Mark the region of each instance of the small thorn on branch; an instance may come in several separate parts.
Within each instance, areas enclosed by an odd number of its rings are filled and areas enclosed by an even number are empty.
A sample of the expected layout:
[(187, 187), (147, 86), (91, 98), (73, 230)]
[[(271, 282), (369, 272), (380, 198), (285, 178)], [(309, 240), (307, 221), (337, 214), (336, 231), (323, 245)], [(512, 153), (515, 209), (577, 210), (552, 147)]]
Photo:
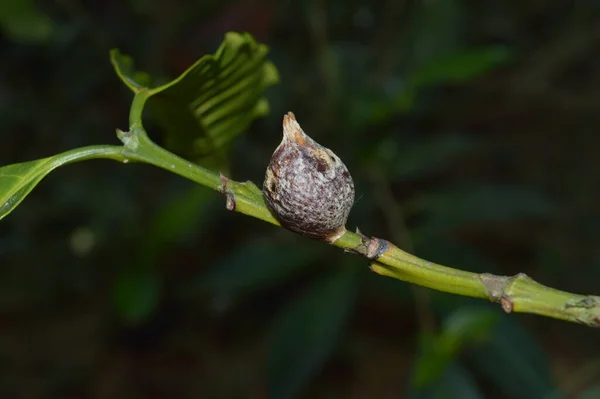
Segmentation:
[(356, 227), (356, 233), (361, 237), (361, 243), (354, 248), (348, 249), (346, 251), (358, 254), (365, 257), (370, 260), (377, 260), (380, 256), (391, 248), (391, 244), (387, 241), (379, 238), (373, 237), (370, 238), (362, 234), (360, 230)]
[(236, 207), (235, 197), (232, 191), (228, 189), (228, 185), (229, 179), (221, 173), (220, 174), (220, 179), (222, 186), (218, 188), (218, 192), (226, 196), (226, 209), (230, 211), (234, 211)]

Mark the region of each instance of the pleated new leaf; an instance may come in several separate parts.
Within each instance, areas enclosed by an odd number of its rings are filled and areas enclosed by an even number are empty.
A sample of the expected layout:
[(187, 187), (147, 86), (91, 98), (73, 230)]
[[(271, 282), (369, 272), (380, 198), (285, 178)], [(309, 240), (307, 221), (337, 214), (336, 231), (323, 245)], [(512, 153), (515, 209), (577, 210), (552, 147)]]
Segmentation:
[(135, 71), (130, 58), (121, 54), (116, 50), (111, 51), (111, 59), (117, 73), (121, 79), (132, 91), (137, 92), (144, 88), (149, 88), (147, 104), (149, 115), (166, 133), (166, 145), (169, 149), (209, 167), (213, 164), (210, 160), (223, 157), (233, 139), (243, 132), (255, 119), (268, 113), (268, 103), (264, 96), (264, 91), (270, 86), (278, 82), (278, 73), (273, 64), (265, 59), (268, 49), (265, 45), (257, 43), (250, 35), (231, 32), (226, 34), (224, 41), (214, 55), (205, 55), (177, 78), (166, 84), (150, 89), (147, 75)]

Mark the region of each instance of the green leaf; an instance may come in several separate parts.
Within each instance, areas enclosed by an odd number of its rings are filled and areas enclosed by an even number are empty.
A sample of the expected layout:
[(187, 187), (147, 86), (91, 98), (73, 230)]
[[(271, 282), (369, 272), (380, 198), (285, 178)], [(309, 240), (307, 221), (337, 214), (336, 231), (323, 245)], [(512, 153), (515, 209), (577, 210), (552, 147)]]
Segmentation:
[(297, 397), (301, 390), (320, 370), (337, 345), (354, 303), (358, 280), (358, 268), (345, 267), (316, 282), (284, 308), (275, 324), (268, 362), (269, 370), (268, 398), (287, 399)]
[(423, 175), (437, 171), (443, 170), (446, 165), (463, 155), (474, 147), (473, 141), (464, 135), (452, 134), (448, 134), (435, 139), (405, 146), (403, 146), (397, 159), (395, 173), (397, 178), (407, 179), (409, 178), (413, 179), (422, 177)]
[(468, 223), (485, 221), (490, 222), (500, 222), (529, 217), (547, 217), (553, 209), (553, 204), (542, 194), (525, 187), (486, 184), (477, 186), (456, 187), (446, 190), (440, 190), (421, 196), (409, 203), (406, 208), (408, 212), (423, 212), (427, 214), (427, 220), (420, 228), (415, 231), (416, 235), (439, 232), (462, 226)]
[(600, 398), (600, 384), (596, 384), (596, 385), (586, 389), (586, 390), (577, 396), (577, 399), (595, 399)]
[(481, 342), (490, 336), (492, 330), (498, 319), (498, 313), (482, 308), (463, 307), (451, 313), (445, 320), (440, 333), (434, 336), (423, 336), (422, 351), (417, 360), (413, 377), (413, 385), (417, 388), (423, 388), (440, 378), (450, 364), (458, 357), (465, 346)]
[(127, 87), (135, 93), (141, 90), (150, 88), (152, 79), (148, 73), (141, 71), (136, 71), (133, 58), (129, 55), (121, 54), (118, 49), (113, 49), (110, 53), (111, 62), (117, 75)]
[(371, 295), (381, 297), (401, 303), (412, 303), (414, 300), (414, 293), (411, 286), (400, 280), (389, 278), (381, 278), (381, 276), (366, 269), (368, 273), (360, 278), (363, 283), (364, 289), (368, 290)]
[(442, 385), (438, 391), (438, 395), (434, 396), (437, 398), (442, 397), (440, 394), (448, 398), (473, 399), (483, 399), (486, 397), (479, 389), (472, 374), (465, 368), (459, 364), (455, 363), (448, 367), (442, 378)]
[(160, 277), (154, 268), (159, 257), (176, 241), (181, 239), (192, 227), (202, 223), (202, 219), (208, 212), (207, 203), (210, 199), (215, 198), (215, 193), (200, 186), (194, 185), (182, 193), (173, 197), (157, 213), (149, 222), (145, 229), (145, 234), (139, 245), (133, 269), (122, 271), (117, 277), (114, 288), (114, 304), (119, 315), (126, 323), (135, 325), (144, 321), (152, 315), (158, 305), (162, 282)]
[(116, 152), (120, 151), (120, 147), (106, 146), (90, 146), (69, 151), (50, 157), (32, 161), (9, 165), (0, 168), (0, 220), (2, 219), (15, 209), (21, 202), (45, 176), (56, 168), (65, 164), (102, 156), (113, 157)]
[(47, 174), (59, 165), (53, 162), (55, 158), (51, 157), (38, 160), (11, 165), (0, 168), (0, 219), (2, 219), (16, 208), (20, 203)]
[(378, 143), (373, 155), (379, 162), (383, 162), (386, 170), (389, 170), (391, 179), (413, 179), (420, 178), (424, 175), (438, 171), (443, 171), (445, 166), (474, 148), (476, 143), (465, 135), (455, 134), (447, 134), (431, 140), (424, 140), (416, 142), (406, 143), (399, 142), (397, 138), (391, 137), (382, 140)]
[(444, 1), (432, 2), (423, 1), (415, 3), (410, 12), (408, 29), (403, 41), (406, 48), (405, 63), (413, 70), (417, 70), (421, 67), (430, 63), (442, 54), (458, 49), (463, 41), (461, 33), (465, 25), (466, 9), (459, 0), (448, 0)]
[(451, 313), (445, 320), (442, 327), (444, 335), (453, 343), (452, 347), (456, 348), (465, 343), (470, 342), (479, 342), (487, 338), (493, 327), (498, 320), (498, 313), (489, 309), (477, 307), (463, 307)]
[(174, 242), (179, 240), (193, 228), (201, 225), (209, 209), (209, 202), (217, 197), (220, 202), (222, 200), (215, 192), (198, 185), (193, 185), (180, 193), (174, 196), (157, 212), (147, 225), (143, 239), (140, 245), (137, 260), (140, 266), (146, 267), (153, 266), (160, 255)]
[(511, 60), (512, 54), (508, 47), (500, 46), (488, 46), (480, 48), (469, 48), (465, 50), (458, 50), (442, 56), (432, 57), (428, 59), (411, 74), (407, 78), (404, 86), (395, 97), (395, 107), (402, 112), (407, 112), (412, 109), (419, 93), (424, 87), (446, 84), (455, 84), (462, 83), (482, 75), (499, 66)]
[(310, 261), (318, 256), (324, 247), (312, 243), (304, 245), (295, 242), (281, 242), (268, 238), (251, 241), (233, 250), (217, 261), (211, 266), (209, 272), (191, 280), (182, 291), (187, 295), (194, 295), (198, 293), (211, 293), (217, 300), (230, 302), (235, 298), (253, 292), (265, 289), (278, 283), (296, 273)]
[(507, 397), (516, 399), (541, 398), (553, 391), (556, 385), (552, 378), (547, 359), (533, 337), (529, 335), (510, 317), (503, 317), (494, 329), (492, 335), (486, 344), (474, 351), (470, 357), (473, 365), (483, 376), (495, 385), (495, 390), (502, 393)]
[[(166, 144), (169, 149), (187, 157), (192, 158), (205, 165), (214, 163), (214, 159), (223, 159), (230, 144), (235, 137), (243, 132), (257, 118), (265, 115), (269, 112), (268, 102), (263, 96), (265, 90), (279, 80), (277, 71), (273, 64), (266, 60), (267, 47), (256, 42), (251, 35), (229, 32), (215, 55), (205, 55), (177, 78), (167, 84), (149, 89), (147, 105), (150, 117), (163, 128), (167, 136)], [(112, 63), (119, 77), (132, 91), (137, 92), (150, 85), (146, 74), (135, 72), (130, 58), (121, 54), (114, 49), (111, 53)]]
[(445, 369), (438, 379), (429, 383), (428, 385), (420, 389), (412, 389), (408, 395), (408, 399), (452, 399), (456, 398), (465, 399), (482, 399), (486, 397), (480, 391), (471, 372), (460, 364), (456, 362), (451, 362)]
[(122, 319), (129, 324), (138, 324), (144, 321), (153, 313), (157, 306), (161, 289), (161, 278), (155, 270), (149, 268), (145, 269), (137, 268), (132, 270), (124, 270), (119, 273), (115, 282), (113, 296), (117, 311)]
[(492, 69), (509, 61), (512, 55), (510, 49), (504, 46), (490, 46), (479, 48), (472, 48), (461, 51), (457, 51), (436, 59), (432, 60), (426, 65), (421, 68), (409, 78), (409, 83), (414, 87), (418, 87), (449, 83), (460, 83), (484, 74)]
[(55, 32), (56, 26), (50, 17), (39, 10), (33, 0), (2, 0), (0, 3), (0, 28), (9, 36), (16, 41), (33, 43), (44, 42), (50, 39)]

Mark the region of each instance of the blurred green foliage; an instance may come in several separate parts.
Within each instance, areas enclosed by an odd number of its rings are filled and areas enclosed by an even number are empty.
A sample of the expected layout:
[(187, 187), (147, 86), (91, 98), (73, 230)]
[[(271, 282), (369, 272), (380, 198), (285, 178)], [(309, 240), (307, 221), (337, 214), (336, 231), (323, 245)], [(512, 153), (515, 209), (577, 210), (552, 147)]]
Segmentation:
[(111, 60), (122, 81), (134, 91), (143, 87), (151, 87), (152, 94), (147, 103), (148, 114), (166, 132), (166, 147), (204, 166), (227, 171), (228, 167), (226, 156), (229, 146), (234, 138), (243, 132), (253, 120), (268, 113), (268, 102), (263, 97), (265, 89), (278, 82), (278, 74), (273, 64), (265, 60), (268, 51), (266, 46), (258, 43), (248, 34), (241, 34), (230, 32), (214, 55), (205, 55), (176, 79), (155, 88), (148, 73), (134, 71), (132, 59), (114, 50), (111, 54)]
[(276, 318), (268, 359), (269, 397), (274, 398), (296, 397), (303, 387), (319, 372), (326, 361), (331, 355), (352, 311), (358, 285), (358, 274), (356, 268), (348, 267), (331, 273), (317, 280), (282, 310), (282, 314)]
[(49, 41), (56, 29), (54, 22), (51, 17), (40, 11), (33, 0), (5, 0), (0, 6), (0, 26), (5, 34), (12, 39), (18, 42), (27, 42), (32, 43)]
[[(358, 194), (349, 227), (382, 237), (409, 237), (400, 245), (427, 259), (471, 271), (507, 274), (526, 272), (546, 284), (573, 291), (594, 292), (600, 275), (597, 134), (597, 25), (599, 10), (595, 1), (497, 3), (460, 1), (356, 2), (200, 2), (189, 5), (151, 0), (127, 2), (30, 2), (11, 0), (0, 7), (1, 44), (0, 93), (1, 165), (36, 159), (84, 145), (115, 142), (114, 128), (126, 126), (130, 96), (114, 76), (107, 55), (110, 48), (121, 48), (161, 84), (182, 73), (204, 54), (214, 53), (227, 31), (247, 31), (271, 49), (266, 58), (277, 67), (281, 82), (267, 91), (271, 113), (225, 138), (223, 151), (203, 160), (216, 167), (226, 160), (233, 178), (261, 183), (267, 161), (280, 139), (282, 113), (293, 110), (309, 134), (342, 157), (354, 176)], [(417, 291), (399, 282), (370, 274), (358, 258), (225, 210), (221, 196), (166, 173), (143, 165), (121, 165), (97, 161), (61, 169), (49, 177), (0, 225), (0, 307), (5, 323), (0, 335), (1, 397), (273, 397), (554, 398), (595, 396), (599, 375), (596, 331), (529, 316), (502, 315), (499, 308), (435, 292)], [(154, 120), (147, 114), (153, 139), (185, 156), (197, 157), (192, 141), (199, 138), (190, 118)], [(272, 69), (247, 76), (273, 83)], [(393, 205), (377, 196), (378, 188), (392, 193)]]

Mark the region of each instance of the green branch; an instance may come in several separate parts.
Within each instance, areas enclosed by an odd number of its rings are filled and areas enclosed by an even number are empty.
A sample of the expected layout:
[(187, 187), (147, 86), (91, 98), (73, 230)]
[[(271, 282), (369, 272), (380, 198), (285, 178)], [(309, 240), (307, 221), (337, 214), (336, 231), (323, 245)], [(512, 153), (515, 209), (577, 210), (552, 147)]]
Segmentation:
[[(444, 292), (489, 300), (500, 304), (504, 312), (516, 312), (531, 313), (600, 328), (600, 297), (579, 295), (553, 289), (540, 284), (523, 274), (510, 277), (467, 272), (432, 263), (403, 251), (386, 240), (365, 236), (358, 231), (354, 233), (348, 231), (332, 245), (364, 257), (369, 260), (372, 270), (378, 274)], [(0, 220), (12, 211), (43, 177), (59, 166), (88, 159), (103, 158), (112, 159), (123, 163), (136, 162), (147, 163), (177, 174), (225, 195), (227, 209), (251, 216), (275, 225), (279, 224), (267, 207), (260, 189), (252, 182), (236, 182), (182, 158), (157, 145), (150, 140), (142, 125), (141, 117), (144, 104), (152, 93), (143, 88), (136, 91), (130, 114), (130, 129), (126, 132), (117, 130), (117, 136), (123, 142), (122, 146), (99, 145), (76, 149), (44, 159), (11, 165), (0, 168)]]
[[(403, 251), (385, 240), (366, 237), (359, 232), (353, 233), (348, 231), (332, 245), (362, 256), (370, 260), (372, 270), (379, 274), (444, 292), (489, 300), (500, 304), (505, 312), (516, 312), (531, 313), (600, 328), (600, 297), (579, 295), (556, 290), (540, 284), (523, 274), (512, 277), (472, 273), (436, 264), (422, 259)], [(280, 225), (267, 208), (260, 189), (252, 182), (236, 182), (190, 162), (156, 145), (149, 138), (136, 117), (132, 117), (132, 129), (128, 132), (118, 131), (118, 135), (125, 145), (121, 154), (124, 160), (148, 163), (177, 174), (209, 188), (219, 191), (227, 197), (226, 208), (276, 225)], [(145, 98), (143, 93), (137, 93), (132, 112), (138, 115)]]

